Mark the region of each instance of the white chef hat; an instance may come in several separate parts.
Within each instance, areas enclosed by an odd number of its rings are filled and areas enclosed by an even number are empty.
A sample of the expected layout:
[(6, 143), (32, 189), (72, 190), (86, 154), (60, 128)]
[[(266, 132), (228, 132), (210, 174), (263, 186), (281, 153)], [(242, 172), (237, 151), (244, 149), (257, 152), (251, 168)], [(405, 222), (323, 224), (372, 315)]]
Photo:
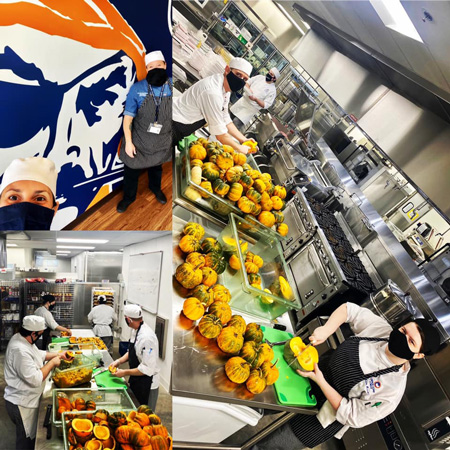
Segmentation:
[(140, 306), (133, 304), (128, 304), (124, 306), (124, 316), (134, 319), (137, 319), (142, 318), (142, 311)]
[(165, 61), (165, 59), (163, 54), (161, 51), (157, 50), (158, 51), (153, 51), (149, 53), (145, 56), (145, 65), (147, 66), (150, 62), (157, 61)]
[(0, 195), (6, 187), (12, 183), (17, 181), (28, 180), (42, 183), (50, 188), (55, 198), (56, 197), (57, 174), (54, 162), (48, 158), (38, 157), (30, 157), (26, 158), (21, 158), (13, 160), (5, 170), (0, 188)]
[(280, 73), (277, 68), (274, 67), (270, 69), (277, 80), (280, 76)]
[(42, 331), (46, 329), (45, 323), (45, 319), (42, 317), (34, 315), (28, 315), (30, 316), (25, 316), (23, 319), (22, 327), (27, 330), (30, 331)]
[(253, 68), (250, 62), (249, 62), (243, 58), (236, 57), (231, 60), (229, 64), (229, 67), (233, 69), (237, 69), (242, 71), (248, 75), (249, 77), (251, 73), (253, 69)]

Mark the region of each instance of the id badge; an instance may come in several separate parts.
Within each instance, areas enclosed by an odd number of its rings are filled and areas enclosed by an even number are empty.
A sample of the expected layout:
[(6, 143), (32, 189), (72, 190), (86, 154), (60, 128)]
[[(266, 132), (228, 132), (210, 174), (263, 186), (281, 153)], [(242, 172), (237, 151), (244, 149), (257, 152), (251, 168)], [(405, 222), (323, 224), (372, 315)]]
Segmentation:
[(162, 124), (156, 122), (154, 123), (150, 123), (150, 124), (147, 131), (148, 132), (155, 134), (160, 134), (162, 128)]

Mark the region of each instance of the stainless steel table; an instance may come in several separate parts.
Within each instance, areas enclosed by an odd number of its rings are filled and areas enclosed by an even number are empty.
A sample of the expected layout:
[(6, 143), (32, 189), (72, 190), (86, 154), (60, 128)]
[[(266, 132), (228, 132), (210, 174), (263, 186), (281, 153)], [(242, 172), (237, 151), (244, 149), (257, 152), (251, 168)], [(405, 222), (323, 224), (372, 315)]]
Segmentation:
[[(184, 298), (174, 287), (172, 299), (173, 305), (173, 361), (171, 387), (171, 395), (247, 406), (259, 409), (276, 410), (284, 413), (281, 417), (277, 417), (266, 429), (253, 436), (248, 436), (248, 440), (239, 446), (232, 446), (217, 444), (189, 443), (174, 441), (174, 449), (194, 449), (198, 450), (219, 449), (247, 449), (293, 417), (295, 413), (313, 415), (318, 413), (317, 408), (283, 406), (278, 404), (273, 386), (268, 386), (263, 393), (256, 395), (251, 394), (244, 386), (237, 386), (229, 381), (224, 371), (224, 366), (228, 358), (221, 351), (215, 342), (201, 336), (195, 327), (195, 322), (190, 321), (180, 314)], [(190, 213), (197, 215), (188, 218), (202, 224), (208, 236), (217, 236), (224, 225), (212, 219), (202, 212), (196, 211), (194, 207), (189, 209)], [(173, 228), (174, 244), (173, 259), (174, 269), (183, 262), (178, 247), (178, 240), (185, 223), (176, 213), (173, 219)]]
[[(62, 428), (57, 428), (52, 425), (51, 439), (46, 439), (47, 429), (43, 427), (47, 405), (52, 403), (52, 392), (55, 387), (50, 375), (47, 379), (45, 389), (40, 401), (39, 410), (39, 414), (35, 448), (35, 450), (59, 450), (63, 449)], [(106, 349), (100, 353), (102, 353), (102, 357), (105, 367), (107, 367), (114, 361)], [(130, 390), (129, 394), (135, 404), (138, 403)], [(91, 387), (93, 390), (97, 389), (95, 382), (91, 382)], [(59, 436), (58, 433), (62, 433)]]

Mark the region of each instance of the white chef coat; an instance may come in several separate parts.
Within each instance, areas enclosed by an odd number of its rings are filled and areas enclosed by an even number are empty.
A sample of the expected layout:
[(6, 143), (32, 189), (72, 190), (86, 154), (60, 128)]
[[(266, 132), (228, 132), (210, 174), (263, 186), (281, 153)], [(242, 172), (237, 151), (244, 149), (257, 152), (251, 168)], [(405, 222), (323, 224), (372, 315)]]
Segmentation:
[(52, 329), (50, 330), (55, 330), (59, 325), (55, 320), (52, 314), (48, 309), (43, 306), (41, 306), (35, 310), (34, 315), (40, 316), (44, 318), (46, 327)]
[(136, 334), (137, 330), (132, 329), (130, 340), (132, 344), (136, 339), (135, 346), (136, 355), (140, 363), (138, 367), (137, 367), (139, 371), (148, 376), (153, 376), (151, 389), (155, 389), (159, 387), (159, 375), (160, 369), (158, 363), (158, 340), (156, 335), (152, 329), (147, 324), (143, 323), (136, 338)]
[[(410, 369), (409, 363), (405, 363), (404, 367), (397, 372), (388, 373), (378, 377), (374, 377), (360, 382), (351, 389), (347, 398), (343, 398), (337, 412), (327, 400), (318, 413), (317, 417), (322, 426), (326, 427), (336, 419), (345, 426), (334, 436), (340, 439), (349, 427), (360, 428), (379, 420), (392, 413), (397, 407), (400, 402), (406, 388), (407, 376)], [(389, 338), (392, 328), (389, 323), (366, 308), (362, 308), (353, 303), (347, 303), (347, 320), (356, 336), (367, 337)], [(365, 374), (388, 368), (394, 365), (386, 356), (385, 350), (388, 343), (383, 341), (379, 342), (361, 341), (359, 351), (360, 367)]]
[[(249, 84), (253, 92), (252, 95), (261, 100), (264, 101), (264, 108), (267, 109), (272, 105), (276, 97), (276, 88), (274, 83), (267, 83), (265, 77), (266, 76), (258, 75), (257, 76), (250, 78), (247, 83)], [(245, 124), (249, 123), (252, 118), (256, 115), (261, 108), (257, 102), (249, 99), (249, 95), (246, 91), (242, 98), (241, 98), (231, 106), (231, 112)]]
[(44, 365), (46, 356), (46, 352), (38, 349), (35, 344), (31, 344), (17, 332), (11, 339), (8, 344), (5, 357), (4, 376), (6, 384), (4, 398), (8, 401), (18, 406), (20, 411), (27, 437), (34, 439), (36, 435), (39, 400), (45, 386), (42, 370), (40, 370)]
[(93, 330), (96, 336), (101, 337), (108, 337), (113, 335), (110, 325), (117, 320), (117, 316), (113, 308), (105, 304), (101, 304), (96, 306), (92, 309), (88, 315), (88, 321), (94, 324)]
[(223, 86), (224, 74), (215, 74), (199, 81), (186, 90), (181, 96), (173, 98), (173, 121), (185, 124), (190, 124), (206, 119), (210, 133), (214, 135), (221, 135), (228, 132), (227, 125), (232, 122), (228, 109), (230, 98), (230, 92), (226, 92)]

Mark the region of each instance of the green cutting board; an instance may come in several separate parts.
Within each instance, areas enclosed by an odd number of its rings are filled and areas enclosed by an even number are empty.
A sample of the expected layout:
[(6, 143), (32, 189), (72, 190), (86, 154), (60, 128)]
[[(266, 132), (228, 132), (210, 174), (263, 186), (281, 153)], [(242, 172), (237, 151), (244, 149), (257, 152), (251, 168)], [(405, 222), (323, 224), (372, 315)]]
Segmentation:
[(183, 139), (178, 143), (178, 147), (180, 151), (184, 151), (187, 145), (187, 148), (190, 144), (190, 143), (195, 141), (199, 138), (193, 134), (191, 134)]
[(52, 338), (52, 343), (69, 343), (69, 337), (56, 337)]
[[(116, 377), (112, 375), (109, 371), (106, 371), (101, 374), (95, 377), (95, 380), (98, 387), (109, 388), (122, 388), (127, 386), (125, 381), (121, 378)], [(95, 369), (93, 375), (99, 371), (103, 369), (101, 368)]]
[[(273, 346), (275, 357), (273, 362), (278, 359), (277, 367), (279, 371), (280, 375), (274, 386), (278, 402), (283, 405), (290, 406), (313, 407), (317, 403), (314, 395), (310, 396), (311, 386), (309, 380), (298, 375), (295, 370), (289, 367), (283, 356), (284, 349), (284, 345)], [(293, 335), (284, 331), (278, 330), (268, 327), (260, 326), (264, 333), (264, 338), (271, 342), (277, 342), (290, 339)]]

